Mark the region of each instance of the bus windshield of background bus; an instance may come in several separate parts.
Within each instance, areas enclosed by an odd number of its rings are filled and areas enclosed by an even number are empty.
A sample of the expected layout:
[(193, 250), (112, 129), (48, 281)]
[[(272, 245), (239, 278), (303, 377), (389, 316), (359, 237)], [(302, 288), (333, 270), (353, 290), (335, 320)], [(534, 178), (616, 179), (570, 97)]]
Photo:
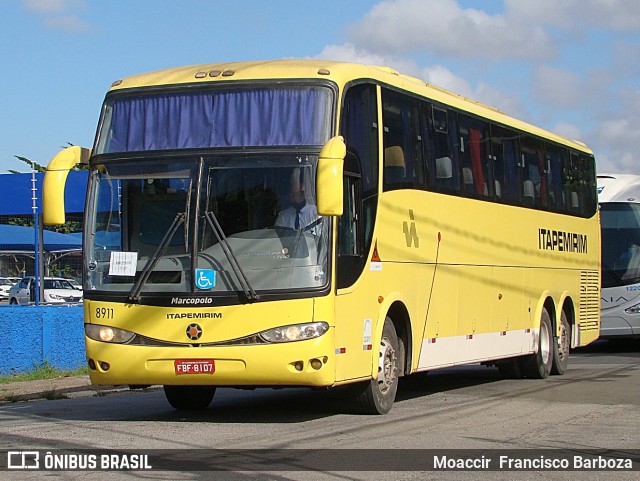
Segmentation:
[(105, 102), (94, 154), (200, 148), (321, 145), (329, 139), (333, 91), (325, 86), (282, 85), (234, 88), (227, 87), (204, 90), (175, 91), (158, 93), (118, 93), (110, 95)]
[[(328, 220), (317, 215), (314, 184), (317, 156), (285, 154), (246, 154), (170, 160), (134, 160), (103, 165), (91, 175), (90, 203), (93, 207), (90, 218), (91, 233), (86, 258), (89, 283), (88, 290), (128, 293), (185, 293), (198, 292), (214, 294), (265, 291), (319, 288), (327, 283)], [(196, 181), (201, 178), (199, 190)]]
[(602, 283), (603, 288), (632, 284), (640, 282), (640, 205), (627, 203), (602, 203), (601, 208), (602, 244), (603, 278)]

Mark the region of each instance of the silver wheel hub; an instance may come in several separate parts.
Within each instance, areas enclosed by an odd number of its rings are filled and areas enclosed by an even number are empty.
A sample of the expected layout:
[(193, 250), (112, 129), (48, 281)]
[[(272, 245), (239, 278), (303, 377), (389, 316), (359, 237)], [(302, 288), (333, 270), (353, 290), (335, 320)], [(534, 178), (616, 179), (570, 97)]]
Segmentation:
[(540, 330), (540, 343), (541, 355), (542, 359), (545, 364), (549, 361), (551, 355), (550, 348), (553, 345), (549, 342), (550, 340), (550, 333), (548, 327), (544, 324)]
[(569, 345), (569, 334), (565, 324), (561, 324), (560, 329), (560, 334), (557, 341), (558, 345), (558, 355), (562, 360), (568, 354), (570, 346)]
[(377, 380), (378, 386), (381, 393), (386, 393), (391, 387), (396, 379), (397, 359), (395, 350), (386, 338), (383, 338), (381, 342)]

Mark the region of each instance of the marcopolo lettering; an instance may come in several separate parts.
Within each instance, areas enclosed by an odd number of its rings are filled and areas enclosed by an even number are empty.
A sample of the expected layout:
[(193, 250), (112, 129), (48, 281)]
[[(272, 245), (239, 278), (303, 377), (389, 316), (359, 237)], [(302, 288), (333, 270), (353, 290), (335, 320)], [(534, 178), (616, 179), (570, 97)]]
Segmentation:
[(587, 254), (588, 241), (588, 236), (584, 234), (555, 230), (552, 229), (538, 228), (538, 246), (540, 250), (549, 250), (563, 252), (567, 252), (583, 254)]
[(202, 304), (207, 305), (213, 303), (213, 298), (209, 297), (198, 297), (186, 298), (174, 297), (170, 300), (172, 305), (195, 305)]

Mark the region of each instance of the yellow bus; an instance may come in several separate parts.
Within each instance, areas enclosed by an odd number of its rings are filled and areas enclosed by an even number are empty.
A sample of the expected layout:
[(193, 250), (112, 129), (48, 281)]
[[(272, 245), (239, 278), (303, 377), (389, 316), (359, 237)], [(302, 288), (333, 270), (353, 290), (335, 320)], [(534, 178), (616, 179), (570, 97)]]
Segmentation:
[(462, 364), (479, 363), (496, 366), (504, 376), (538, 378), (566, 371), (570, 347), (584, 346), (598, 338), (600, 241), (594, 156), (587, 147), (510, 117), (501, 112), (384, 67), (315, 60), (285, 60), (190, 66), (143, 74), (114, 82), (105, 98), (92, 151), (70, 146), (51, 161), (44, 182), (45, 224), (64, 222), (63, 190), (67, 170), (82, 161), (90, 168), (84, 230), (84, 308), (87, 357), (91, 380), (94, 384), (163, 385), (168, 402), (177, 409), (204, 409), (211, 403), (216, 387), (334, 387), (351, 384), (354, 405), (366, 413), (387, 413), (393, 404), (400, 376)]

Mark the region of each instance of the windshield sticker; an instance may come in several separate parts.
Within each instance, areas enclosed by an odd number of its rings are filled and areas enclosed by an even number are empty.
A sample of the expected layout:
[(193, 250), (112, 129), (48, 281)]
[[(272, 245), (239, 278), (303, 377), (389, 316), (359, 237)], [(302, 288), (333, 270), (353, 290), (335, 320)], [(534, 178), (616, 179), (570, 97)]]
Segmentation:
[(137, 260), (138, 252), (120, 252), (112, 251), (110, 256), (109, 275), (116, 276), (135, 276), (136, 272)]
[(215, 287), (216, 275), (215, 277), (216, 272), (211, 269), (196, 269), (196, 287), (199, 289), (211, 289)]

